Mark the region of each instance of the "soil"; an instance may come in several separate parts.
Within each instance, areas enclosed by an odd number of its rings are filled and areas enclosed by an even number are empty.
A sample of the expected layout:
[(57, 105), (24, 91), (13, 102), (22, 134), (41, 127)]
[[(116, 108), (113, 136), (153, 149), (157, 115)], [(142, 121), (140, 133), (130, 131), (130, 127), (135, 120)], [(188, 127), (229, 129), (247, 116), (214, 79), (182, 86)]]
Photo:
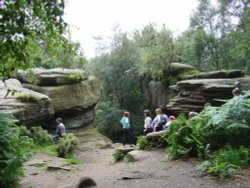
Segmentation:
[(162, 150), (140, 151), (140, 154), (144, 156), (143, 159), (135, 162), (124, 162), (124, 161), (115, 163), (112, 155), (114, 152), (116, 147), (122, 147), (119, 145), (111, 145), (115, 148), (110, 148), (108, 144), (105, 150), (98, 147), (111, 142), (109, 140), (101, 135), (93, 128), (86, 131), (76, 133), (80, 141), (75, 157), (81, 161), (81, 164), (75, 165), (65, 165), (65, 159), (39, 154), (32, 156), (30, 160), (26, 162), (24, 166), (25, 170), (25, 175), (20, 182), (20, 188), (74, 188), (81, 177), (89, 177), (95, 181), (98, 188), (153, 188), (160, 188), (164, 187), (171, 188), (228, 188), (250, 188), (250, 175), (249, 170), (245, 170), (243, 175), (234, 178), (226, 179), (220, 179), (204, 175), (196, 169), (197, 161), (190, 159), (185, 161), (181, 160), (171, 161), (168, 154)]

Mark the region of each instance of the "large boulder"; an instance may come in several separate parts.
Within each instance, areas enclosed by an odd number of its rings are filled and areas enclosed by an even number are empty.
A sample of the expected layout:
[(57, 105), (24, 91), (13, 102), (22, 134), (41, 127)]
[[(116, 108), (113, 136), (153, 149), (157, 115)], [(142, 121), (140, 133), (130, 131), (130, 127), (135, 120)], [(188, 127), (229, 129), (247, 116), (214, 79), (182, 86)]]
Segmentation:
[(26, 71), (19, 70), (16, 74), (16, 78), (20, 80), (22, 82), (40, 86), (57, 86), (67, 84), (78, 83), (88, 78), (88, 76), (86, 72), (78, 69), (67, 69), (57, 68), (51, 69), (36, 68)]
[(228, 78), (237, 78), (242, 77), (244, 76), (244, 72), (241, 70), (221, 70), (217, 71), (213, 71), (204, 73), (197, 74), (192, 76), (189, 76), (190, 79), (213, 79), (217, 78), (215, 79)]
[(0, 112), (2, 113), (6, 113), (14, 116), (16, 119), (25, 124), (31, 124), (41, 122), (52, 117), (53, 116), (55, 111), (54, 110), (53, 105), (51, 99), (47, 96), (43, 94), (23, 88), (22, 84), (17, 80), (15, 79), (11, 79), (6, 81), (4, 82), (6, 83), (0, 82)]
[(232, 91), (235, 87), (239, 87), (243, 90), (250, 90), (250, 77), (242, 77), (244, 78), (221, 79), (200, 79), (186, 80), (178, 82), (176, 87), (178, 88), (178, 95), (171, 99), (166, 106), (167, 111), (175, 114), (184, 113), (188, 114), (190, 111), (194, 111), (199, 112), (203, 110), (205, 103), (210, 103), (214, 106), (218, 106), (224, 103), (224, 101), (233, 97)]
[(62, 117), (67, 128), (76, 128), (84, 126), (89, 124), (93, 121), (95, 113), (94, 112), (94, 108), (96, 104), (100, 97), (101, 86), (99, 80), (92, 76), (88, 76), (84, 71), (78, 70), (61, 69), (57, 68), (57, 69), (46, 70), (42, 69), (36, 69), (29, 71), (19, 71), (17, 76), (20, 80), (24, 82), (23, 85), (26, 88), (43, 94), (49, 97), (55, 111), (55, 116), (49, 120), (45, 122), (43, 126), (49, 128), (53, 128), (55, 118), (59, 116)]

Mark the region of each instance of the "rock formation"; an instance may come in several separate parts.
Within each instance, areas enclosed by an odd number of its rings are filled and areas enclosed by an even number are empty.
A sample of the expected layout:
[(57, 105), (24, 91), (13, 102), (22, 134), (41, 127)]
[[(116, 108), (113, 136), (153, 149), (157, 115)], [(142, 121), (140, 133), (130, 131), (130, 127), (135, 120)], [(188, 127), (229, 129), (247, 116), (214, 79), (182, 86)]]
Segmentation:
[[(101, 86), (99, 80), (91, 76), (88, 76), (87, 73), (81, 70), (63, 69), (58, 68), (49, 70), (41, 69), (34, 69), (30, 71), (18, 71), (16, 78), (20, 80), (23, 84), (19, 84), (18, 86), (9, 85), (8, 87), (21, 92), (21, 94), (17, 91), (13, 97), (9, 95), (8, 98), (2, 99), (0, 104), (6, 104), (4, 108), (2, 105), (1, 111), (4, 112), (8, 111), (24, 124), (29, 124), (36, 123), (41, 121), (44, 127), (48, 127), (52, 128), (51, 125), (54, 125), (54, 119), (60, 116), (62, 117), (67, 128), (78, 128), (87, 125), (93, 121), (94, 117), (94, 107), (99, 99), (100, 97)], [(23, 98), (24, 92), (31, 92), (35, 99), (35, 102), (27, 101), (17, 102), (17, 98)], [(1, 90), (3, 96), (6, 92), (8, 88)], [(2, 84), (2, 88), (4, 88), (5, 84)], [(10, 98), (12, 102), (10, 103)]]
[(170, 74), (172, 78), (173, 77), (177, 79), (182, 79), (178, 77), (181, 76), (179, 75), (185, 74), (190, 71), (195, 71), (195, 68), (191, 66), (179, 63), (171, 63), (170, 66), (170, 70), (169, 75), (166, 75), (161, 78), (154, 77), (150, 79), (143, 79), (143, 83), (142, 84), (143, 90), (146, 100), (152, 104), (155, 107), (165, 108), (165, 104), (166, 105), (168, 100), (173, 97), (175, 96), (176, 92), (169, 88), (164, 82), (169, 81), (168, 77)]
[(250, 89), (250, 77), (241, 77), (244, 75), (242, 71), (236, 70), (229, 71), (217, 71), (196, 75), (196, 77), (202, 79), (195, 79), (185, 80), (178, 82), (174, 88), (178, 90), (178, 94), (167, 103), (166, 107), (167, 111), (173, 113), (178, 114), (182, 112), (187, 114), (188, 112), (193, 111), (200, 112), (204, 107), (204, 103), (210, 103), (214, 106), (218, 106), (224, 103), (224, 101), (233, 97), (232, 91), (235, 87), (239, 87), (243, 90), (247, 90)]

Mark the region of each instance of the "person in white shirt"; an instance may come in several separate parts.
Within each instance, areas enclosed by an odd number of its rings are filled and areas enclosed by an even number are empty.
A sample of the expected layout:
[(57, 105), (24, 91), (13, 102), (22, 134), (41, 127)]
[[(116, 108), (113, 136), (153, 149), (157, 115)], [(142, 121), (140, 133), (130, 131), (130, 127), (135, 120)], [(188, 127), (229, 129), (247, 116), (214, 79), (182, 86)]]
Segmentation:
[(144, 109), (144, 135), (148, 135), (146, 134), (153, 132), (153, 128), (151, 127), (152, 119), (150, 116), (150, 111), (146, 109), (145, 111)]
[(168, 120), (168, 116), (165, 114), (163, 114), (161, 108), (156, 108), (155, 110), (156, 116), (153, 121), (152, 120), (151, 126), (154, 130), (156, 132), (163, 130), (163, 125), (165, 125), (166, 124)]

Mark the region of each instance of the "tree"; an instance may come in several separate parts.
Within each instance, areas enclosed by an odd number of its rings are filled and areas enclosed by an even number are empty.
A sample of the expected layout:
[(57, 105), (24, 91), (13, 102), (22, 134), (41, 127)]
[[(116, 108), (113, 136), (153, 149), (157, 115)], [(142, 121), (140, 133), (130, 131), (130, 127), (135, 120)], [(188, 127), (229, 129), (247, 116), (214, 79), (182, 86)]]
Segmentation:
[(47, 69), (56, 68), (54, 67), (71, 68), (82, 68), (85, 62), (87, 61), (84, 55), (79, 43), (71, 41), (69, 37), (65, 38), (61, 40), (54, 40), (50, 38), (40, 38), (38, 39), (29, 37), (27, 46), (26, 47), (26, 51), (29, 57), (27, 61), (31, 68), (32, 67), (42, 67)]
[(144, 27), (141, 32), (139, 31), (135, 31), (133, 39), (134, 37), (135, 42), (138, 47), (139, 60), (137, 64), (137, 68), (140, 75), (147, 74), (158, 75), (162, 75), (162, 74), (164, 70), (168, 70), (169, 66), (169, 64), (175, 60), (176, 56), (174, 44), (174, 40), (171, 31), (167, 29), (163, 26), (160, 31), (157, 31), (154, 25), (152, 24), (148, 24), (150, 25)]
[(28, 67), (27, 58), (28, 60), (28, 55), (25, 49), (27, 45), (29, 37), (33, 37), (42, 36), (46, 38), (53, 38), (59, 40), (63, 38), (62, 34), (66, 26), (66, 24), (62, 18), (64, 11), (64, 0), (14, 0), (1, 0), (0, 7), (0, 71), (2, 79), (4, 80), (12, 76), (15, 70), (19, 68), (23, 68), (23, 69)]
[[(246, 0), (219, 0), (215, 1), (207, 0), (199, 0), (199, 4), (197, 9), (191, 18), (191, 24), (189, 30), (192, 32), (188, 34), (190, 41), (189, 42), (182, 37), (178, 40), (182, 40), (182, 44), (189, 47), (188, 50), (178, 47), (183, 52), (179, 52), (181, 59), (188, 60), (187, 63), (192, 64), (197, 64), (197, 59), (199, 62), (200, 68), (207, 70), (219, 69), (223, 68), (227, 69), (236, 68), (241, 68), (246, 71), (249, 71), (246, 67), (250, 67), (248, 54), (249, 54), (249, 33), (249, 26), (250, 22), (248, 12), (249, 12), (250, 2)], [(196, 48), (196, 44), (200, 44), (203, 48)], [(192, 50), (195, 52), (188, 54), (187, 51), (191, 52)]]

